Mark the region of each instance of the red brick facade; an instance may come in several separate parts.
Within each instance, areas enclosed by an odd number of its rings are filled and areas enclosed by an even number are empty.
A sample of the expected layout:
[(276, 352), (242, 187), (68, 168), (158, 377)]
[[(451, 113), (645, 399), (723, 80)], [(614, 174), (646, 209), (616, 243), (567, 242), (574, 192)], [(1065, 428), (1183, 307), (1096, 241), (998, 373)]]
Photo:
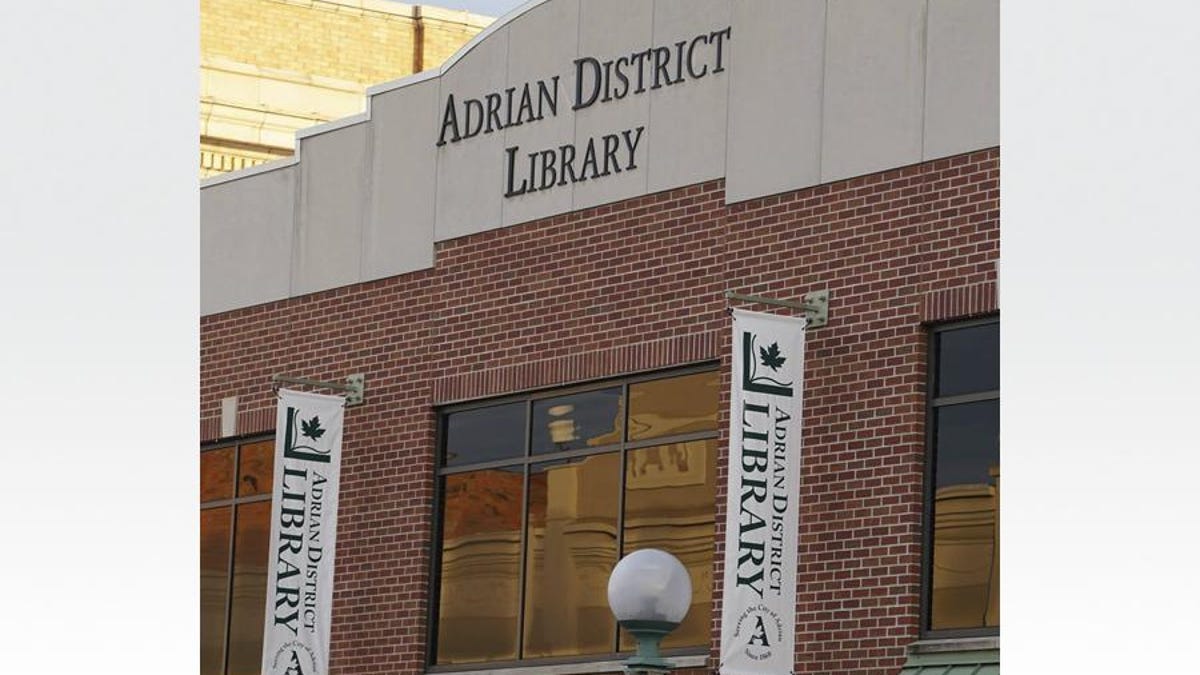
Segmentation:
[[(330, 380), (366, 373), (366, 403), (346, 409), (331, 667), (338, 674), (418, 673), (424, 670), (433, 501), (436, 405), (719, 359), (728, 406), (729, 328), (724, 290), (795, 300), (811, 290), (830, 290), (829, 324), (809, 333), (805, 374), (796, 673), (894, 675), (904, 662), (906, 646), (918, 638), (924, 434), (926, 323), (997, 312), (995, 280), (999, 246), (999, 150), (991, 149), (727, 206), (720, 180), (442, 242), (433, 269), (211, 316), (201, 320), (201, 435), (204, 442), (218, 439), (222, 396), (240, 397), (239, 434), (270, 432), (275, 419), (270, 377), (278, 373)], [(717, 496), (716, 579), (721, 577), (725, 496), (721, 471)], [(721, 599), (715, 599), (712, 655), (714, 664)], [(729, 424), (724, 411), (719, 427), (724, 440)]]

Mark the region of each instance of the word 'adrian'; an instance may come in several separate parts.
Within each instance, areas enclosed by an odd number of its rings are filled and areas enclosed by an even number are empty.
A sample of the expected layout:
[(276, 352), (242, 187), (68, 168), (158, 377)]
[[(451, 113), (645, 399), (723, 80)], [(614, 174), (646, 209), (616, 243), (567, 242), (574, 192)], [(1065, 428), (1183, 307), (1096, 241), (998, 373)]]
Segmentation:
[[(575, 111), (693, 80), (726, 71), (727, 42), (731, 39), (731, 26), (667, 45), (652, 47), (613, 59), (603, 60), (588, 56), (573, 60), (575, 83), (571, 108)], [(505, 148), (507, 177), (505, 197), (512, 197), (637, 169), (635, 154), (645, 130), (644, 126), (589, 138), (583, 146), (570, 144), (524, 153), (518, 145)], [(511, 87), (476, 98), (457, 99), (453, 94), (447, 95), (437, 146), (464, 141), (475, 137), (557, 116), (559, 109), (560, 76)]]
[[(654, 47), (604, 62), (590, 56), (575, 59), (575, 89), (572, 110), (586, 109), (597, 102), (608, 102), (690, 80), (725, 71), (725, 41), (731, 37), (731, 26), (722, 30), (704, 34), (666, 46)], [(452, 93), (447, 98), (437, 146), (458, 142), (480, 135), (541, 120), (558, 115), (559, 88), (560, 76), (487, 94), (482, 99), (470, 98), (458, 103)], [(700, 45), (707, 47), (709, 54), (701, 54)]]

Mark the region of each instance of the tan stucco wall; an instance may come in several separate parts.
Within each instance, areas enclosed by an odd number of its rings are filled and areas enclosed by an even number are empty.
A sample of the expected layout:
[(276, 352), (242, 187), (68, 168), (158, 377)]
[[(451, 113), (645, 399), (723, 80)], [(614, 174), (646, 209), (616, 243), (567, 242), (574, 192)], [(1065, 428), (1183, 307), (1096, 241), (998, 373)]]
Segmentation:
[(292, 155), (296, 130), (363, 111), (366, 87), (436, 67), (493, 20), (466, 12), (377, 0), (201, 0), (201, 64), (200, 175), (205, 177)]

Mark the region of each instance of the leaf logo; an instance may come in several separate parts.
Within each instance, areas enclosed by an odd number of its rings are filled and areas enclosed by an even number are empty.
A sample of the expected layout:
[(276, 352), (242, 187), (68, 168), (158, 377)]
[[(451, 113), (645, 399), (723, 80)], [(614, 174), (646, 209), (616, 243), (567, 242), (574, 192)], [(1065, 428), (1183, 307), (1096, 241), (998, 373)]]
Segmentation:
[(782, 355), (777, 342), (773, 342), (768, 348), (758, 347), (762, 365), (768, 367), (777, 372), (787, 359)]
[(326, 431), (320, 426), (319, 416), (314, 416), (311, 420), (301, 421), (302, 435), (315, 441), (323, 435)]
[[(765, 348), (756, 346), (757, 335), (748, 331), (742, 331), (742, 386), (748, 391), (779, 396), (794, 396), (794, 390), (792, 381), (782, 381), (772, 376), (782, 377), (778, 370), (787, 360), (776, 341)], [(768, 367), (772, 372), (768, 373)]]

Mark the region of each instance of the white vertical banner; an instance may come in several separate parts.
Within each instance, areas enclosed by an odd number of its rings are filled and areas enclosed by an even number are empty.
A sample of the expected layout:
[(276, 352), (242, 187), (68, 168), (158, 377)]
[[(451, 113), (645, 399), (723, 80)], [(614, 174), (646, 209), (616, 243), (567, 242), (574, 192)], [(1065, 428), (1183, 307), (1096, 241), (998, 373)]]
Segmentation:
[(263, 651), (262, 675), (327, 675), (328, 670), (338, 493), (345, 398), (280, 389), (277, 413), (270, 538)]
[(795, 610), (797, 593), (798, 507), (801, 455), (801, 426), (806, 319), (733, 310), (733, 322), (730, 433), (720, 657), (720, 675), (788, 675), (793, 671), (795, 654)]

